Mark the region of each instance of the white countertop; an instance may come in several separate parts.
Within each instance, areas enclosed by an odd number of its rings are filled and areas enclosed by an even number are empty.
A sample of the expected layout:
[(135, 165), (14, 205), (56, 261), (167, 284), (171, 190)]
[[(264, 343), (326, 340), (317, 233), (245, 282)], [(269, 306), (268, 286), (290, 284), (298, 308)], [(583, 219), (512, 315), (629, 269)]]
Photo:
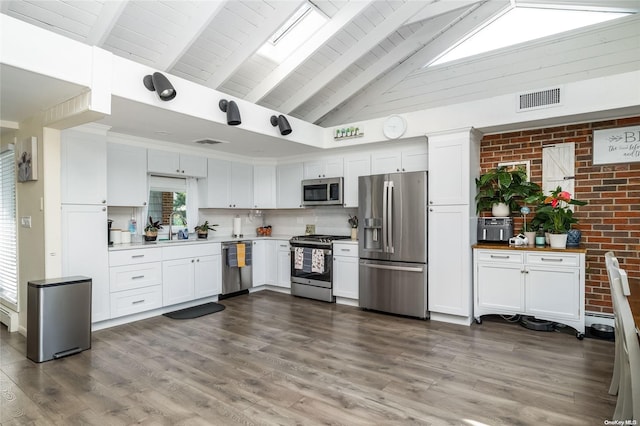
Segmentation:
[[(164, 240), (147, 242), (143, 241), (121, 244), (116, 244), (109, 246), (108, 250), (112, 251), (159, 247), (164, 247), (180, 245), (187, 245), (207, 243), (218, 243), (234, 241), (259, 240), (284, 240), (288, 241), (294, 236), (290, 235), (277, 234), (268, 237), (255, 235), (251, 236), (245, 236), (242, 238), (234, 238), (230, 236), (225, 237), (219, 236), (213, 236), (210, 234), (208, 239), (199, 239), (196, 237), (185, 240)], [(337, 240), (333, 243), (340, 244), (348, 244), (357, 245), (359, 240), (343, 239), (345, 240)]]
[(230, 236), (225, 237), (217, 236), (213, 236), (210, 234), (208, 239), (199, 239), (196, 237), (184, 240), (168, 240), (152, 241), (148, 242), (144, 241), (140, 241), (123, 244), (115, 244), (108, 247), (109, 251), (113, 251), (134, 249), (160, 247), (164, 247), (182, 245), (188, 245), (208, 243), (219, 243), (232, 241), (261, 240), (284, 240), (288, 241), (293, 237), (290, 235), (273, 235), (269, 237), (253, 235), (254, 236), (245, 236), (242, 238), (234, 238)]

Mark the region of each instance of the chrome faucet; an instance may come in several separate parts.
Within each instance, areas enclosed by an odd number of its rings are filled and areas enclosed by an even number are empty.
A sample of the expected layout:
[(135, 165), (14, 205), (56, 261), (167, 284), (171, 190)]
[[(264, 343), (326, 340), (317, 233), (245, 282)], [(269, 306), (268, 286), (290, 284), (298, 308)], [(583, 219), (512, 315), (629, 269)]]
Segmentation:
[(173, 234), (172, 228), (174, 223), (174, 216), (175, 218), (176, 214), (180, 221), (182, 227), (186, 227), (186, 220), (183, 215), (181, 211), (173, 210), (170, 216), (169, 223), (169, 240), (173, 239), (174, 232)]

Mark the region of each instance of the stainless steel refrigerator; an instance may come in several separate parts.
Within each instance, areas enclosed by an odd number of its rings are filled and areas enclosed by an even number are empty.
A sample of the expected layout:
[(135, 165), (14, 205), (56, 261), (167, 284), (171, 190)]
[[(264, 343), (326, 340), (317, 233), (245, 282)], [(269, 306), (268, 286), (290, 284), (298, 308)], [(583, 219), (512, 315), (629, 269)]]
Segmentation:
[(409, 172), (364, 176), (359, 178), (359, 216), (362, 225), (359, 230), (359, 306), (367, 309), (428, 319), (427, 287), (427, 172)]

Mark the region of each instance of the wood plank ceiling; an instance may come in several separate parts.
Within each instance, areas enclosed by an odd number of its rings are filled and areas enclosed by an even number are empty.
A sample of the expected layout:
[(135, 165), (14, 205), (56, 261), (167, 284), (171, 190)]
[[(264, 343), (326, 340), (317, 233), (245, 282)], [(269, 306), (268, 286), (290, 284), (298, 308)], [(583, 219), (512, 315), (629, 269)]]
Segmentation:
[[(8, 1), (1, 1), (0, 12), (157, 69), (298, 118), (325, 126), (384, 116), (394, 112), (412, 111), (487, 95), (487, 86), (496, 93), (515, 90), (526, 77), (534, 87), (548, 78), (580, 74), (558, 65), (568, 63), (562, 56), (575, 40), (570, 37), (560, 38), (555, 50), (541, 49), (539, 45), (507, 51), (519, 58), (516, 71), (510, 72), (496, 65), (495, 55), (471, 61), (456, 62), (455, 66), (423, 67), (466, 36), (505, 12), (515, 2), (508, 0), (475, 1), (471, 0), (313, 0), (312, 4), (329, 19), (321, 29), (280, 64), (260, 55), (256, 52), (306, 0), (280, 0), (158, 1), (128, 0)], [(638, 0), (563, 0), (555, 3), (637, 12), (640, 8)], [(629, 61), (618, 57), (604, 73), (638, 69), (638, 58)], [(572, 53), (574, 63), (594, 57), (593, 50), (604, 43), (595, 39), (592, 44)], [(557, 72), (540, 76), (533, 75), (534, 70), (555, 68)], [(541, 56), (536, 64), (531, 63), (531, 51)], [(548, 4), (551, 0), (531, 0), (527, 4)], [(487, 84), (505, 76), (506, 82)], [(502, 65), (514, 63), (503, 59)]]

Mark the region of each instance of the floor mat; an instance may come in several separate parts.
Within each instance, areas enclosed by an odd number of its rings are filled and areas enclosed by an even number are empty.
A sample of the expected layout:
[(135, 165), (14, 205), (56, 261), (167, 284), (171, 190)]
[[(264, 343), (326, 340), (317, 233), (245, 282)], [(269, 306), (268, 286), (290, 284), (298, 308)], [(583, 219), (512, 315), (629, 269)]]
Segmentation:
[(224, 310), (225, 306), (214, 302), (210, 302), (205, 304), (192, 307), (171, 312), (163, 314), (165, 316), (169, 318), (176, 319), (191, 319), (199, 317)]

